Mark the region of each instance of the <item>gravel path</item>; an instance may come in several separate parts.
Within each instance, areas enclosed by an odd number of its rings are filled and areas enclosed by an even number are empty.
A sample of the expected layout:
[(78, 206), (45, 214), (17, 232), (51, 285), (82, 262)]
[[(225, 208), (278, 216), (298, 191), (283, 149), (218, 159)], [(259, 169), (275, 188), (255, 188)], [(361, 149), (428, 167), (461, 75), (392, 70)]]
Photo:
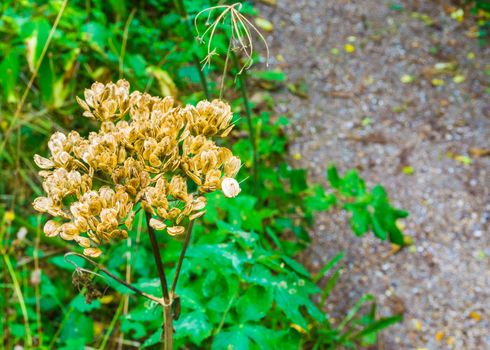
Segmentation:
[(310, 262), (313, 267), (319, 267), (340, 250), (346, 251), (345, 270), (328, 307), (332, 315), (346, 309), (364, 292), (378, 296), (380, 314), (404, 312), (404, 322), (383, 333), (379, 343), (380, 349), (490, 349), (490, 157), (478, 155), (479, 149), (490, 149), (490, 110), (487, 69), (490, 50), (479, 47), (475, 39), (468, 38), (469, 21), (459, 23), (443, 11), (443, 5), (428, 1), (416, 9), (406, 5), (402, 11), (394, 9), (391, 1), (373, 0), (356, 1), (340, 0), (278, 0), (276, 7), (261, 6), (262, 16), (274, 23), (274, 32), (268, 37), (273, 55), (273, 67), (284, 70), (293, 84), (307, 84), (309, 98), (299, 98), (286, 90), (276, 93), (277, 112), (289, 116), (292, 123), (290, 132), (294, 139), (291, 151), (298, 165), (309, 168), (312, 180), (323, 181), (325, 166), (332, 160), (343, 171), (353, 167), (358, 168), (371, 186), (380, 181), (386, 187), (395, 204), (410, 211), (411, 215), (405, 222), (405, 233), (413, 237), (413, 246), (390, 256), (390, 244), (381, 244), (369, 235), (357, 240), (348, 227), (346, 215), (339, 212), (319, 215)]

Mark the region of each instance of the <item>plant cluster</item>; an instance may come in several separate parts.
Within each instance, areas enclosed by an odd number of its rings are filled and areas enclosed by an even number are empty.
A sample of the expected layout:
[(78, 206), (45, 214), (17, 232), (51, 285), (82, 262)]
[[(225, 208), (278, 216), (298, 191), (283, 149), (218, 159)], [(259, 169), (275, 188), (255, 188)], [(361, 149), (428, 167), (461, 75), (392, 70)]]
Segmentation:
[[(37, 211), (65, 219), (64, 223), (54, 220), (47, 221), (44, 227), (45, 234), (50, 237), (59, 235), (66, 240), (74, 240), (84, 248), (84, 254), (94, 257), (101, 255), (100, 243), (116, 238), (127, 238), (127, 230), (131, 229), (137, 204), (157, 218), (151, 218), (150, 224), (154, 229), (163, 230), (174, 237), (185, 233), (184, 220), (193, 220), (203, 215), (206, 201), (203, 195), (221, 189), (227, 197), (235, 197), (240, 189), (235, 177), (241, 166), (240, 160), (227, 148), (216, 145), (212, 138), (226, 136), (233, 127), (230, 106), (219, 100), (198, 102), (197, 106), (175, 107), (172, 97), (160, 98), (138, 92), (129, 93), (129, 82), (120, 79), (116, 84), (94, 83), (90, 89), (85, 90), (85, 100), (77, 99), (86, 117), (98, 119), (101, 123), (100, 132), (91, 132), (87, 138), (82, 137), (75, 130), (66, 135), (60, 132), (53, 134), (48, 144), (51, 152), (50, 159), (37, 155), (33, 159), (42, 170), (43, 186), (47, 196), (37, 198), (33, 204)], [(189, 181), (196, 190), (189, 191)]]

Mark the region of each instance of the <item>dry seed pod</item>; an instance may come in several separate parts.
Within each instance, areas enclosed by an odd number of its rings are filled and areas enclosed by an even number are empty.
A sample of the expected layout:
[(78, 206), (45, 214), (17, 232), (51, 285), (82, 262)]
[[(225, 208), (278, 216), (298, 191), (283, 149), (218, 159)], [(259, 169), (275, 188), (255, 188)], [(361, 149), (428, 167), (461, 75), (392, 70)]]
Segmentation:
[(172, 227), (168, 227), (167, 230), (168, 234), (172, 236), (177, 236), (181, 235), (185, 232), (185, 228), (182, 226), (174, 226)]
[[(76, 98), (83, 110), (83, 115), (100, 121), (100, 129), (84, 137), (74, 130), (68, 133), (55, 132), (48, 141), (49, 156), (34, 155), (34, 161), (39, 168), (46, 194), (34, 200), (33, 205), (35, 210), (58, 217), (57, 221), (49, 220), (43, 228), (47, 236), (59, 235), (62, 239), (75, 241), (84, 248), (84, 254), (94, 258), (102, 253), (98, 246), (113, 239), (126, 239), (135, 217), (135, 208), (141, 208), (154, 216), (149, 225), (158, 230), (166, 230), (169, 235), (178, 236), (185, 232), (185, 224), (205, 214), (206, 200), (200, 194), (222, 189), (226, 196), (235, 196), (241, 191), (234, 178), (242, 163), (229, 149), (217, 145), (210, 137), (226, 136), (233, 126), (231, 122), (233, 114), (229, 105), (219, 100), (198, 102), (197, 106), (176, 107), (171, 97), (161, 98), (138, 92), (129, 93), (130, 87), (128, 82), (121, 80), (116, 83), (101, 84), (97, 82), (84, 92), (84, 99)], [(197, 186), (197, 191), (190, 194), (189, 190), (193, 181)]]
[(237, 196), (241, 191), (239, 184), (235, 179), (231, 178), (224, 178), (221, 184), (221, 187), (223, 192), (226, 197), (232, 198)]
[(153, 228), (157, 230), (164, 230), (166, 227), (165, 223), (162, 221), (155, 219), (151, 218), (153, 219), (150, 219), (149, 225)]

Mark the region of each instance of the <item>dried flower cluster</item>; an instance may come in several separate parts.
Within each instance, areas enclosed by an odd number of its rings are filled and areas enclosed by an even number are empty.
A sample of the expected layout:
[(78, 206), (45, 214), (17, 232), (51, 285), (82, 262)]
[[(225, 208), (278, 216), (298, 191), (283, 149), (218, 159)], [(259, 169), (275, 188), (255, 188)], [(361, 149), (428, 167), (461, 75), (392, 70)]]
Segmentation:
[(125, 238), (131, 226), (138, 204), (153, 216), (149, 225), (158, 230), (166, 229), (169, 235), (180, 235), (184, 233), (184, 221), (193, 220), (204, 214), (206, 203), (203, 194), (219, 190), (229, 197), (235, 197), (240, 191), (238, 182), (234, 179), (242, 163), (229, 149), (216, 145), (212, 138), (227, 136), (232, 128), (232, 113), (229, 105), (219, 100), (198, 102), (197, 106), (178, 107), (170, 97), (161, 98), (138, 92), (129, 93), (129, 82), (121, 80), (114, 84), (94, 83), (90, 89), (85, 90), (85, 100), (77, 99), (84, 111), (83, 115), (101, 121), (99, 132), (91, 132), (86, 139), (73, 130), (68, 135), (58, 132), (53, 134), (48, 144), (51, 154), (48, 159), (37, 155), (33, 159), (41, 169), (40, 174), (44, 179), (43, 186), (47, 196), (35, 199), (33, 206), (37, 211), (46, 212), (60, 219), (47, 221), (44, 230), (47, 236), (59, 235), (66, 240), (74, 240), (84, 248), (84, 254), (94, 257), (100, 255), (100, 244), (114, 238)]

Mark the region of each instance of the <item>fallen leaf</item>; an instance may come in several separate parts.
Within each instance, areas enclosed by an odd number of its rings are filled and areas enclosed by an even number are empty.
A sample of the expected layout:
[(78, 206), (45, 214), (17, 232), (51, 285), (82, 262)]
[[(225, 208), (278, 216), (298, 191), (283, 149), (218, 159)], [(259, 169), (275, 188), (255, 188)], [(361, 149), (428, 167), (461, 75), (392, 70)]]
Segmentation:
[(406, 166), (402, 168), (402, 173), (406, 175), (413, 175), (414, 173), (414, 168), (411, 166)]
[(344, 47), (345, 52), (349, 53), (353, 53), (356, 49), (352, 44), (345, 44)]
[(477, 312), (473, 311), (469, 313), (469, 316), (473, 319), (477, 321), (480, 321), (481, 319), (481, 314)]
[(443, 86), (444, 84), (444, 80), (436, 78), (434, 78), (433, 80), (432, 78), (431, 84), (434, 86)]
[(417, 319), (413, 319), (413, 323), (415, 330), (420, 331), (423, 329), (423, 325), (421, 321)]
[(400, 81), (405, 84), (412, 83), (415, 79), (412, 75), (406, 74), (405, 74), (401, 76)]
[(443, 331), (437, 331), (435, 335), (435, 338), (437, 342), (441, 342), (444, 337), (444, 335), (445, 335)]
[(470, 165), (472, 163), (472, 159), (470, 157), (462, 155), (457, 155), (453, 158), (457, 161), (465, 165)]
[(274, 28), (272, 23), (264, 18), (259, 17), (255, 19), (255, 24), (261, 29), (267, 32), (272, 32)]
[(465, 77), (462, 75), (457, 75), (453, 77), (453, 81), (456, 83), (461, 83), (465, 81)]
[(460, 8), (450, 14), (451, 18), (459, 22), (462, 22), (464, 19), (464, 10)]
[(469, 150), (469, 154), (473, 157), (478, 158), (488, 156), (490, 156), (490, 149), (474, 148), (470, 148)]
[(276, 6), (277, 2), (277, 0), (258, 0), (262, 3), (269, 6)]
[(366, 117), (361, 121), (361, 125), (364, 127), (371, 125), (373, 122), (372, 118)]

